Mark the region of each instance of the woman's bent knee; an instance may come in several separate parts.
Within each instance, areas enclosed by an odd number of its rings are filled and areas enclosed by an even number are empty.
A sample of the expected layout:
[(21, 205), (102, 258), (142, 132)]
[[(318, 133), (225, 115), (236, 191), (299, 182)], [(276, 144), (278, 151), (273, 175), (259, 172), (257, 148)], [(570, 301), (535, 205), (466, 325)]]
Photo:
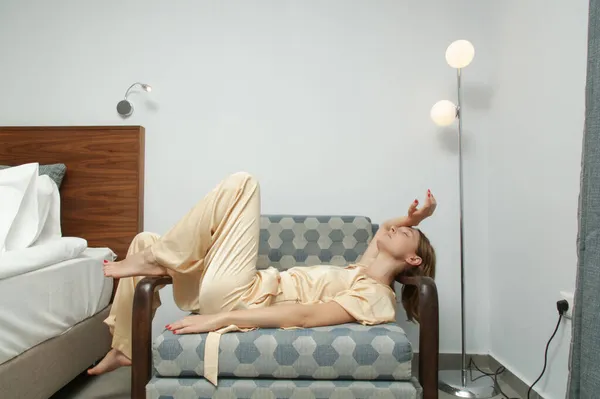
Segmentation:
[(241, 185), (245, 183), (251, 183), (258, 184), (258, 181), (254, 176), (247, 172), (241, 171), (242, 172), (237, 172), (233, 174), (232, 174), (225, 179), (225, 182), (237, 186)]
[(152, 245), (159, 239), (159, 235), (154, 233), (146, 232), (142, 232), (137, 234), (134, 238), (131, 243), (129, 252), (133, 251), (134, 252), (138, 252)]

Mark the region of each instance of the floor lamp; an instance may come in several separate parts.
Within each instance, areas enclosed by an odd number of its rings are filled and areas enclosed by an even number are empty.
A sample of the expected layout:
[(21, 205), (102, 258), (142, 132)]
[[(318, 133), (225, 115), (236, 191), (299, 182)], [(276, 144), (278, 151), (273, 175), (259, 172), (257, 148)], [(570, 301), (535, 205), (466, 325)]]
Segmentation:
[(467, 363), (466, 350), (465, 293), (464, 242), (463, 217), (463, 177), (462, 142), (462, 88), (461, 81), (462, 69), (470, 64), (474, 56), (474, 47), (468, 40), (459, 40), (450, 44), (445, 53), (447, 63), (457, 71), (457, 105), (447, 100), (441, 100), (434, 105), (431, 110), (431, 117), (438, 126), (448, 126), (458, 119), (458, 150), (459, 172), (459, 196), (460, 200), (459, 221), (461, 288), (460, 292), (461, 302), (461, 350), (461, 370), (445, 370), (439, 372), (439, 389), (445, 392), (461, 398), (490, 398), (497, 395), (495, 384), (493, 379), (477, 371), (471, 370)]

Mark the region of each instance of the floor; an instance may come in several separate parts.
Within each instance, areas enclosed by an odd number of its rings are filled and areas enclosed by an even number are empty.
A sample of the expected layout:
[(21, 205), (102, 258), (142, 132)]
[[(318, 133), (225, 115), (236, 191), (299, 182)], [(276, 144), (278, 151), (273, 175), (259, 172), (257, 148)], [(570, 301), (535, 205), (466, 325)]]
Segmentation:
[(130, 375), (131, 371), (130, 367), (124, 367), (113, 372), (97, 377), (91, 377), (84, 374), (81, 375), (49, 399), (130, 399)]
[[(520, 396), (514, 392), (516, 391), (513, 390), (508, 386), (502, 382), (499, 382), (501, 390), (507, 395), (509, 399), (521, 399), (521, 396)], [(444, 393), (440, 391), (439, 394), (439, 399), (456, 399), (456, 396), (454, 396)], [(504, 399), (507, 397), (500, 395), (493, 397), (493, 399)]]
[[(129, 399), (130, 372), (130, 368), (127, 367), (99, 377), (89, 377), (85, 375), (80, 376), (49, 399)], [(503, 391), (511, 398), (520, 398), (511, 388), (500, 382)], [(456, 397), (440, 392), (439, 399), (449, 399)], [(497, 396), (493, 399), (503, 399), (503, 396)]]

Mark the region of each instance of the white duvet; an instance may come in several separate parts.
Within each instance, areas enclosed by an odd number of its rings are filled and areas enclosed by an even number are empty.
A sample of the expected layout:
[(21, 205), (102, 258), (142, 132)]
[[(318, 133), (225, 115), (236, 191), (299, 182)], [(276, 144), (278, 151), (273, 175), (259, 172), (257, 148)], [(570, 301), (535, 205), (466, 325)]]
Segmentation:
[(76, 257), (87, 248), (87, 242), (81, 238), (61, 237), (60, 214), (60, 198), (58, 189), (54, 181), (45, 175), (38, 176), (39, 163), (33, 163), (0, 170), (0, 280), (5, 278), (39, 269), (49, 265)]

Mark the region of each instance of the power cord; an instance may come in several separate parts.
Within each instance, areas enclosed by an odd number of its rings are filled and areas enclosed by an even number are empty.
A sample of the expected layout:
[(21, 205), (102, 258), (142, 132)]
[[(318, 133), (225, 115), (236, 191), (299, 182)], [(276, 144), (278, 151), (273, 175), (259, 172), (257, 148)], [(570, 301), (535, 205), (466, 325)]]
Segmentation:
[(542, 371), (539, 376), (535, 381), (529, 388), (527, 396), (528, 399), (530, 398), (530, 395), (533, 388), (539, 381), (542, 377), (545, 372), (547, 365), (547, 361), (549, 346), (551, 342), (555, 336), (562, 320), (563, 315), (568, 311), (569, 307), (568, 301), (564, 300), (559, 300), (561, 301), (557, 301), (557, 308), (559, 316), (556, 326), (551, 336), (546, 345), (544, 357), (544, 365)]
[[(564, 300), (557, 301), (557, 308), (559, 316), (556, 326), (552, 334), (545, 347), (544, 364), (542, 371), (539, 376), (531, 386), (528, 388), (527, 399), (530, 399), (531, 392), (534, 386), (539, 382), (546, 370), (549, 346), (556, 334), (560, 325), (562, 318), (569, 308), (568, 301)], [(521, 399), (519, 398), (511, 398), (502, 390), (498, 382), (498, 376), (506, 371), (506, 367), (502, 366), (498, 367), (494, 373), (488, 373), (483, 371), (476, 365), (475, 361), (471, 358), (468, 367), (470, 370), (473, 365), (476, 370), (485, 375), (492, 378), (499, 393), (506, 399)], [(483, 377), (483, 376), (476, 378), (477, 379)]]
[(476, 365), (475, 361), (471, 358), (468, 366), (469, 370), (473, 365), (476, 370), (483, 374), (483, 375), (474, 379), (476, 380), (485, 376), (492, 378), (495, 386), (499, 393), (506, 399), (521, 399), (516, 397), (510, 397), (502, 390), (500, 385), (498, 382), (498, 376), (506, 371), (506, 368), (503, 366), (498, 367), (494, 373), (488, 373), (482, 370)]

